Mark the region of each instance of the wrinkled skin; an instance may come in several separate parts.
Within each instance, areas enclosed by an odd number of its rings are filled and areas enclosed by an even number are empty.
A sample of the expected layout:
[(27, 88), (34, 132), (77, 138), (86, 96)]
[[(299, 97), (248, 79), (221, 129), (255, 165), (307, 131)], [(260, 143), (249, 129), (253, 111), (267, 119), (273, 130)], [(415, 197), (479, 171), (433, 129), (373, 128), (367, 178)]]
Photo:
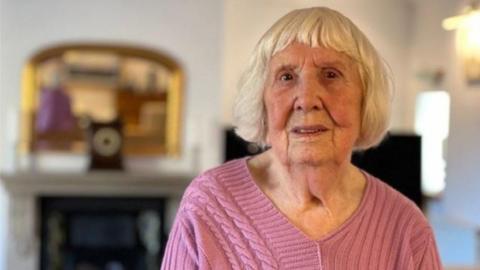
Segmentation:
[(351, 153), (359, 134), (361, 122), (362, 85), (356, 63), (346, 55), (323, 47), (312, 48), (307, 45), (294, 43), (273, 56), (268, 67), (268, 72), (264, 92), (264, 102), (267, 113), (267, 144), (271, 145), (275, 155), (284, 165), (292, 166), (296, 165), (319, 166), (333, 163), (339, 166), (350, 162)]

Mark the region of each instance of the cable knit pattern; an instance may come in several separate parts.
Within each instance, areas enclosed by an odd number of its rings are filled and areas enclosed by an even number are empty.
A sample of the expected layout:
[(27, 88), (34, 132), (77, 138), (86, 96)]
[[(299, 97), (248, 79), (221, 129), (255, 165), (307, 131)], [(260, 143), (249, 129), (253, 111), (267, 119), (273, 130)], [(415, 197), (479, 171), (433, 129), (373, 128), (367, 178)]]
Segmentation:
[(272, 203), (257, 186), (253, 180), (244, 158), (229, 162), (217, 168), (208, 171), (193, 180), (184, 195), (174, 225), (170, 234), (162, 266), (164, 270), (213, 269), (275, 269), (370, 270), (401, 270), (420, 269), (431, 270), (442, 269), (431, 228), (420, 210), (408, 199), (379, 180), (367, 174), (367, 187), (361, 203), (353, 215), (339, 228), (318, 240), (310, 239), (291, 223)]

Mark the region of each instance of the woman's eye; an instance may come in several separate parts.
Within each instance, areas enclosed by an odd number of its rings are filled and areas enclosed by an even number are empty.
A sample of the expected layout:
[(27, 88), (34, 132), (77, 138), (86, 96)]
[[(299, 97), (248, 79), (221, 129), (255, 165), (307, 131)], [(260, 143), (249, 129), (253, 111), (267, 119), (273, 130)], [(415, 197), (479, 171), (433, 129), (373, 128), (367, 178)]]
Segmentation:
[(280, 77), (280, 80), (283, 81), (288, 81), (293, 79), (293, 75), (289, 73), (284, 73), (286, 74), (282, 74)]
[(328, 79), (335, 79), (339, 77), (341, 75), (337, 72), (332, 70), (327, 70), (325, 71), (324, 72), (324, 77)]

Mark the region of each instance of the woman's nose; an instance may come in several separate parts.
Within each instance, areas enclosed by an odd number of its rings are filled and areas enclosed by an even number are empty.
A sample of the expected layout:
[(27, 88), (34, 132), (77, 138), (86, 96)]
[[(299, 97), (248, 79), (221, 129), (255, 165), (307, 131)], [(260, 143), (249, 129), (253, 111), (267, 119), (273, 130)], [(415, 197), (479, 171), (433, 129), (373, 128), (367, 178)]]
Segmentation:
[(298, 88), (296, 92), (295, 110), (306, 112), (323, 109), (323, 102), (321, 96), (321, 86), (317, 83), (308, 81), (301, 84)]

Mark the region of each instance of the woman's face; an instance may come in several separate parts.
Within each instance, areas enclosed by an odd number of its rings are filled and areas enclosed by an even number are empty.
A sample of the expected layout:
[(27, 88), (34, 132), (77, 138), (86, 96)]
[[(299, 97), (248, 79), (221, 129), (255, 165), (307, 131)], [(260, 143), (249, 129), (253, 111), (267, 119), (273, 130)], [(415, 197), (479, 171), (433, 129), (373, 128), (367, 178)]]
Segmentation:
[(282, 162), (292, 164), (319, 165), (331, 162), (338, 164), (349, 161), (353, 147), (359, 135), (361, 120), (362, 86), (356, 63), (346, 55), (323, 47), (312, 48), (307, 45), (294, 43), (273, 56), (268, 66), (268, 72), (264, 92), (264, 101), (267, 113), (267, 142)]

